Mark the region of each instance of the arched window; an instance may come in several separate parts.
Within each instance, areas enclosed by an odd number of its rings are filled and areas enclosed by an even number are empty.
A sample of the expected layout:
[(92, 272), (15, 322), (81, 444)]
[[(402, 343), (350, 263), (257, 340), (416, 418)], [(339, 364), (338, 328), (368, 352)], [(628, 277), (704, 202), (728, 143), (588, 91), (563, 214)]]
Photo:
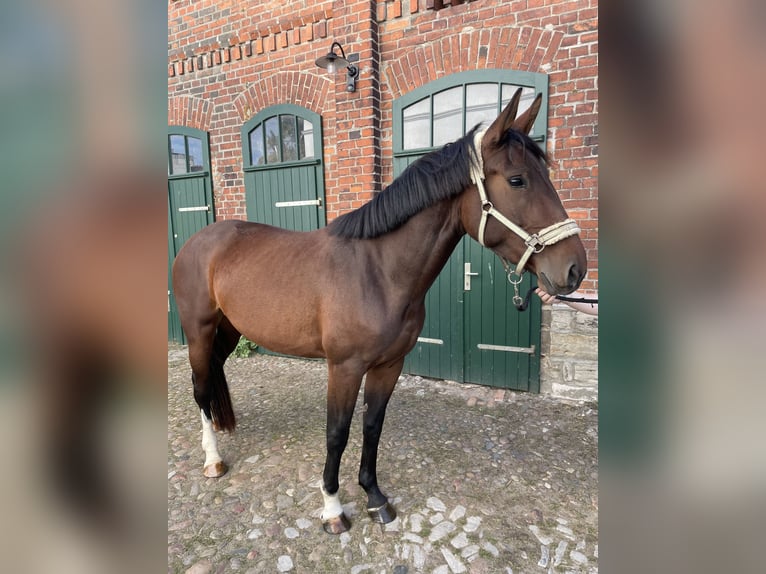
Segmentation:
[(314, 158), (315, 154), (314, 143), (314, 127), (312, 122), (303, 117), (289, 113), (276, 114), (261, 122), (250, 131), (248, 138), (250, 150), (249, 157), (250, 166), (291, 162)]
[(169, 151), (168, 174), (173, 176), (204, 171), (206, 163), (205, 156), (205, 148), (203, 145), (203, 138), (192, 135), (187, 135), (180, 133), (170, 133), (168, 137)]
[[(489, 125), (499, 114), (520, 86), (523, 90), (518, 113), (528, 109), (538, 92), (543, 94), (542, 109), (547, 110), (547, 75), (505, 70), (481, 70), (454, 74), (432, 82), (394, 101), (394, 157), (418, 156), (461, 137), (478, 123)], [(547, 125), (546, 114), (540, 113), (529, 135), (544, 148)]]

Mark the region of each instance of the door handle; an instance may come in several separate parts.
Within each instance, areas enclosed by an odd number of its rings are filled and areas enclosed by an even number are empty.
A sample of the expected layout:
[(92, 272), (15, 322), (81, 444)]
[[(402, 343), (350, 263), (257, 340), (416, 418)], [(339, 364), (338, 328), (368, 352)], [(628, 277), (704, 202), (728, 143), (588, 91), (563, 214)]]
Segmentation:
[(464, 291), (471, 291), (471, 276), (477, 276), (480, 274), (477, 272), (471, 272), (471, 263), (467, 261), (464, 265)]
[(205, 206), (200, 206), (182, 207), (178, 208), (179, 213), (180, 212), (193, 212), (202, 211), (209, 212), (210, 210), (210, 206), (208, 205), (203, 205)]
[(320, 197), (319, 199), (311, 200), (286, 201), (276, 202), (274, 205), (279, 208), (291, 207), (308, 206), (322, 206), (322, 201)]

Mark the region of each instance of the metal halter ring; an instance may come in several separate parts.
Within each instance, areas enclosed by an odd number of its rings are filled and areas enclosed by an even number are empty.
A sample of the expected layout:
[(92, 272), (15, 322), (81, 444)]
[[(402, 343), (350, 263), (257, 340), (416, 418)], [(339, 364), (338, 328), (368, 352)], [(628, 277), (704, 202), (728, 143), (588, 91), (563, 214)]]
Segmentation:
[(487, 213), (494, 209), (494, 204), (490, 201), (488, 200), (483, 202), (481, 207), (484, 212)]
[[(518, 274), (515, 269), (508, 269), (507, 274), (508, 282), (515, 286), (518, 286), (523, 280), (523, 274)], [(518, 278), (519, 279), (515, 280), (511, 277), (515, 274)]]

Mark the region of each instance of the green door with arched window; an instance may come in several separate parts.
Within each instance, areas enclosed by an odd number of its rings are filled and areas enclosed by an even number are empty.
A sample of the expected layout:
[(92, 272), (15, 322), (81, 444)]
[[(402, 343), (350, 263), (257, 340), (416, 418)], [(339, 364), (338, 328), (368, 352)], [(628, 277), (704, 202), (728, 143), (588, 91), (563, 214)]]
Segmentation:
[[(526, 311), (518, 312), (511, 302), (512, 291), (499, 258), (467, 236), (460, 243), (428, 294), (426, 301), (426, 321), (416, 346), (406, 359), (405, 372), (505, 388), (539, 392), (541, 305), (539, 298), (533, 297)], [(397, 176), (410, 164), (426, 153), (461, 137), (477, 123), (490, 124), (508, 102), (518, 87), (523, 88), (519, 112), (528, 108), (537, 93), (543, 93), (542, 110), (547, 110), (547, 75), (501, 70), (482, 70), (455, 74), (432, 82), (394, 101), (394, 171)], [(544, 150), (547, 127), (546, 114), (540, 112), (530, 135)], [(521, 287), (524, 294), (534, 280), (527, 274)]]
[(249, 220), (298, 231), (310, 231), (325, 225), (321, 119), (319, 115), (307, 109), (291, 104), (284, 104), (267, 108), (257, 114), (243, 126), (241, 130), (247, 216)]
[(181, 247), (193, 234), (214, 221), (214, 212), (209, 150), (209, 141), (207, 132), (191, 128), (176, 126), (169, 126), (168, 131), (168, 248), (169, 256), (168, 279), (168, 334), (169, 340), (185, 343), (185, 337), (181, 328), (173, 295), (170, 275), (173, 261)]

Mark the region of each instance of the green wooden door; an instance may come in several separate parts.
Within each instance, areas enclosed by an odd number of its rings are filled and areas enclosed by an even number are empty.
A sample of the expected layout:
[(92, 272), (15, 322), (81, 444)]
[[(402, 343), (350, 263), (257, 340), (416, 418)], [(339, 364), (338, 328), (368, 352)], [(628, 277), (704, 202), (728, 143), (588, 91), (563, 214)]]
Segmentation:
[[(497, 387), (539, 392), (541, 301), (536, 297), (532, 298), (529, 308), (524, 312), (517, 311), (511, 301), (513, 291), (506, 278), (502, 264), (494, 254), (466, 236), (460, 243), (427, 295), (425, 324), (415, 347), (405, 361), (405, 372)], [(524, 87), (520, 111), (530, 104), (536, 93), (543, 93), (543, 109), (547, 109), (547, 79), (546, 75), (500, 70), (460, 73), (432, 82), (394, 102), (394, 170), (396, 176), (410, 163), (429, 151), (457, 139), (479, 122), (486, 125), (494, 119), (519, 85)], [(547, 128), (545, 114), (540, 114), (531, 134), (543, 147)], [(534, 279), (526, 277), (522, 286), (524, 293)]]
[(168, 332), (169, 340), (185, 343), (185, 337), (181, 328), (173, 295), (170, 273), (175, 256), (186, 241), (195, 233), (212, 222), (214, 218), (212, 187), (210, 172), (209, 147), (208, 133), (198, 130), (170, 125), (168, 137), (168, 250), (169, 256), (168, 279)]
[(247, 214), (249, 220), (298, 231), (310, 231), (325, 225), (321, 124), (320, 116), (304, 108), (288, 104), (268, 108), (257, 114), (243, 126), (241, 131), (243, 147)]

